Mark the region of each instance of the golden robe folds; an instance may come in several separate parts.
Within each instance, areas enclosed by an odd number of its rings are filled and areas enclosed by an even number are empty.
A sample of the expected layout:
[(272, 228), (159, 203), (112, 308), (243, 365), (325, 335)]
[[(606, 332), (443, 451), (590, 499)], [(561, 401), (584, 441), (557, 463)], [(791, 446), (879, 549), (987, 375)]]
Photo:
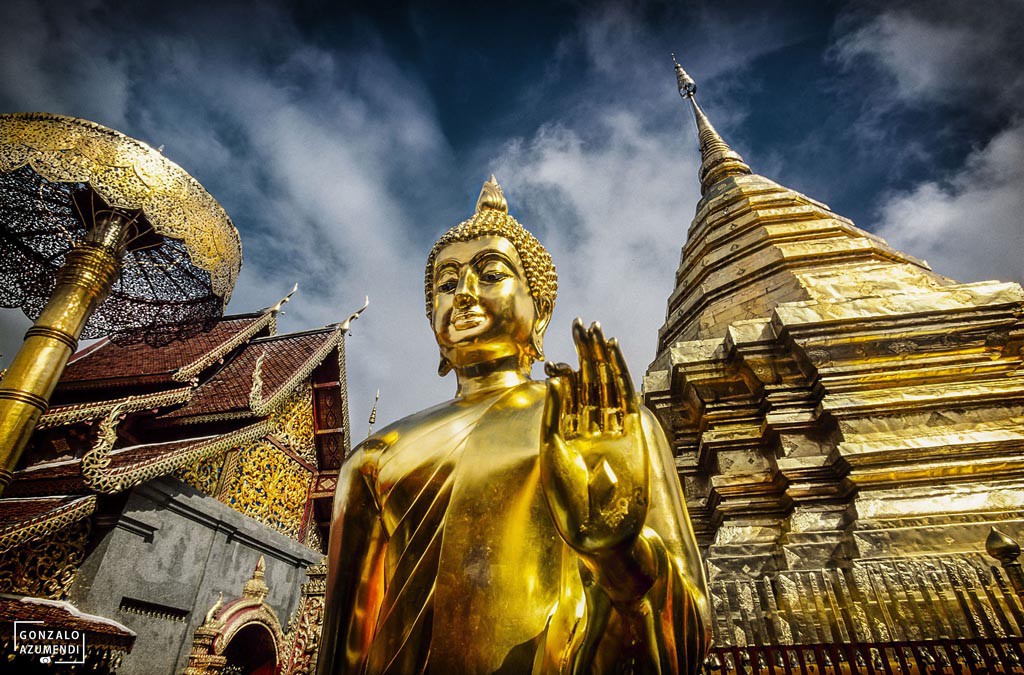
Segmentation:
[(545, 391), (544, 383), (528, 382), (513, 388), (450, 401), (399, 421), (366, 440), (342, 468), (331, 541), (332, 576), (329, 582), (321, 672), (388, 673), (448, 672), (453, 673), (652, 672), (698, 672), (707, 644), (707, 605), (698, 555), (685, 511), (668, 443), (652, 415), (643, 409), (643, 424), (651, 465), (650, 506), (643, 534), (658, 560), (657, 582), (640, 601), (628, 607), (614, 607), (555, 530), (539, 481), (538, 448)]

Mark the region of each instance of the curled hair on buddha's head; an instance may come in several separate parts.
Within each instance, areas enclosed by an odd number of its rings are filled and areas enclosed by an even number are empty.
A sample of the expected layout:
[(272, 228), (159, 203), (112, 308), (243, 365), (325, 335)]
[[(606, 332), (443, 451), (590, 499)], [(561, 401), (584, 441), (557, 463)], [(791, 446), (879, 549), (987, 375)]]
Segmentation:
[(491, 235), (505, 238), (514, 246), (521, 259), (530, 291), (538, 310), (550, 313), (553, 309), (557, 291), (557, 274), (550, 254), (538, 240), (508, 213), (508, 205), (500, 186), (493, 175), (483, 185), (473, 216), (448, 230), (435, 243), (427, 259), (425, 278), (426, 311), (428, 318), (433, 319), (434, 265), (438, 254), (444, 246), (456, 242), (467, 241), (478, 237)]

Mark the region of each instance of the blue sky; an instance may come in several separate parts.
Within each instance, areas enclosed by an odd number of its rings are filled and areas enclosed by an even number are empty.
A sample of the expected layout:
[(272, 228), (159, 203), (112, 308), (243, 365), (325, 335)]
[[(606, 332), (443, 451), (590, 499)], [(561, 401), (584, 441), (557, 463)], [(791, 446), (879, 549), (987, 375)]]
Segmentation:
[[(227, 208), (242, 236), (245, 266), (228, 311), (241, 313), (274, 303), (297, 281), (301, 289), (281, 320), (281, 330), (300, 330), (341, 320), (369, 295), (372, 303), (348, 340), (352, 419), (358, 436), (378, 386), (381, 390), (379, 422), (385, 423), (452, 395), (455, 381), (436, 377), (437, 352), (422, 309), (422, 272), (426, 254), (438, 235), (470, 214), (481, 182), (493, 171), (506, 190), (512, 212), (548, 246), (560, 271), (560, 294), (545, 350), (555, 360), (572, 360), (569, 323), (574, 316), (602, 320), (608, 334), (619, 336), (637, 380), (651, 361), (680, 249), (698, 197), (696, 142), (688, 111), (676, 92), (669, 52), (675, 52), (699, 85), (699, 99), (719, 130), (754, 170), (819, 200), (960, 281), (1024, 279), (1024, 61), (1018, 37), (1024, 29), (1024, 4), (1014, 0), (879, 2), (516, 3), (505, 9), (477, 5), (369, 3), (340, 8), (336, 2), (238, 3), (57, 2), (9, 0), (0, 7), (0, 111), (40, 110), (89, 118), (157, 146), (196, 177)], [(27, 322), (16, 310), (0, 310), (0, 365), (9, 362)]]

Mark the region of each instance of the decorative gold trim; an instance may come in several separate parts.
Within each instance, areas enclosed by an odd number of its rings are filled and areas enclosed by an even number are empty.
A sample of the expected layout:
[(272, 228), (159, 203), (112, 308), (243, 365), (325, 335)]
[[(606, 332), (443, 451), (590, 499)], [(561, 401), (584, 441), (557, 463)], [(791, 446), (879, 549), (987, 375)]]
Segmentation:
[(343, 462), (351, 452), (351, 433), (349, 411), (349, 398), (347, 388), (346, 343), (344, 337), (339, 343), (338, 352), (339, 376), (340, 390), (339, 394), (341, 401), (341, 408), (343, 424), (343, 456), (338, 460)]
[(92, 518), (84, 517), (29, 541), (0, 555), (0, 592), (57, 600), (66, 598), (84, 560), (92, 526)]
[(206, 615), (204, 621), (195, 631), (187, 665), (184, 671), (185, 675), (211, 675), (221, 672), (226, 664), (225, 652), (232, 640), (242, 629), (255, 624), (263, 625), (271, 635), (276, 661), (282, 667), (287, 665), (288, 654), (285, 641), (285, 636), (275, 611), (265, 601), (269, 590), (265, 582), (265, 561), (261, 555), (251, 578), (245, 582), (241, 596), (225, 604), (222, 593)]
[(312, 469), (316, 470), (317, 458), (314, 429), (312, 388), (307, 381), (298, 386), (292, 393), (270, 417), (275, 429), (272, 436), (283, 443), (290, 451), (310, 465)]
[(253, 413), (247, 409), (245, 410), (227, 412), (178, 418), (175, 422), (182, 425), (193, 425), (211, 422), (215, 422), (248, 418), (253, 417)]
[(32, 519), (26, 522), (17, 523), (0, 531), (0, 554), (5, 553), (13, 548), (25, 543), (50, 536), (56, 532), (92, 514), (96, 506), (96, 495), (89, 495), (78, 499)]
[(259, 317), (254, 319), (250, 325), (190, 363), (178, 369), (171, 378), (177, 382), (188, 382), (215, 363), (226, 354), (249, 340), (261, 330), (269, 326), (272, 334), (276, 331), (276, 325), (275, 314), (272, 308)]
[(122, 412), (134, 412), (145, 409), (166, 407), (189, 401), (194, 391), (191, 387), (183, 387), (174, 390), (143, 395), (131, 396), (118, 399), (57, 407), (52, 409), (43, 416), (36, 429), (46, 429), (99, 418), (117, 407), (122, 406)]
[(325, 559), (321, 563), (309, 566), (306, 571), (309, 580), (302, 584), (299, 603), (288, 623), (285, 633), (285, 642), (287, 661), (283, 663), (282, 672), (293, 673), (316, 673), (316, 663), (320, 644), (324, 614), (324, 606), (326, 586), (327, 565)]
[(226, 604), (214, 617), (221, 626), (220, 633), (213, 642), (213, 652), (217, 655), (222, 655), (231, 641), (241, 629), (253, 623), (260, 623), (267, 627), (274, 637), (274, 645), (279, 663), (282, 657), (281, 648), (284, 638), (282, 627), (274, 609), (265, 602), (269, 589), (265, 581), (265, 559), (261, 555), (250, 578), (246, 581), (240, 598)]
[(270, 313), (274, 315), (281, 313), (284, 305), (290, 301), (292, 297), (297, 291), (299, 286), (297, 282), (296, 282), (290, 292), (274, 305), (266, 310)]
[(0, 390), (0, 399), (5, 399), (20, 402), (36, 408), (45, 413), (48, 408), (48, 400), (30, 392), (15, 390)]
[(263, 383), (262, 374), (262, 368), (266, 355), (266, 350), (265, 348), (259, 356), (258, 356), (253, 369), (251, 378), (252, 382), (249, 395), (249, 406), (252, 411), (258, 415), (258, 411), (261, 407)]
[(204, 461), (219, 452), (228, 448), (253, 442), (268, 433), (271, 427), (270, 422), (265, 420), (224, 435), (200, 440), (193, 444), (173, 451), (154, 460), (113, 470), (109, 468), (111, 461), (110, 454), (115, 443), (118, 418), (123, 412), (119, 406), (110, 412), (101, 424), (99, 438), (82, 459), (82, 475), (87, 485), (99, 493), (114, 494), (157, 477), (164, 475), (184, 466)]
[(25, 334), (25, 338), (35, 336), (53, 339), (66, 345), (74, 352), (78, 346), (78, 341), (74, 336), (70, 335), (65, 331), (52, 328), (52, 327), (40, 325), (34, 325), (27, 330)]

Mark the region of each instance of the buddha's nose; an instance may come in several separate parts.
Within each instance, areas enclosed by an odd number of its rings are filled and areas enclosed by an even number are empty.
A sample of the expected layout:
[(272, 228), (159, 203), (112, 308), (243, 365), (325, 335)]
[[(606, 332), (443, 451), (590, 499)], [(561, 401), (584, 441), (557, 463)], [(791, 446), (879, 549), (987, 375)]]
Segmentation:
[(454, 302), (454, 306), (458, 309), (465, 309), (475, 304), (478, 296), (477, 279), (476, 274), (471, 270), (466, 270), (460, 277), (455, 291)]

